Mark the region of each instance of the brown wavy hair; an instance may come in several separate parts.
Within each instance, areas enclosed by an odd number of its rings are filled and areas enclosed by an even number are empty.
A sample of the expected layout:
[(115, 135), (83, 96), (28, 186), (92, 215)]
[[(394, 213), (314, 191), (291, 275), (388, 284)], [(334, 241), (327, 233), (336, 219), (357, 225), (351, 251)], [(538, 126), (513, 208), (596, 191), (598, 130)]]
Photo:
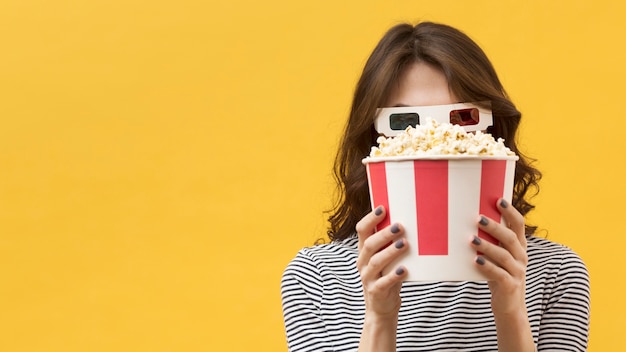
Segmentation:
[[(337, 184), (337, 197), (335, 205), (330, 211), (328, 236), (333, 241), (339, 241), (354, 234), (356, 223), (371, 210), (366, 173), (362, 160), (376, 143), (378, 135), (373, 126), (376, 110), (387, 102), (392, 86), (408, 66), (417, 62), (424, 62), (442, 70), (447, 79), (451, 92), (462, 102), (490, 101), (494, 124), (488, 131), (495, 137), (505, 138), (505, 144), (520, 157), (516, 164), (512, 204), (523, 216), (535, 207), (528, 201), (530, 188), (536, 194), (539, 190), (538, 182), (542, 174), (530, 164), (534, 161), (523, 155), (518, 149), (516, 143), (516, 132), (522, 116), (508, 97), (491, 63), (481, 48), (464, 33), (450, 26), (424, 21), (414, 26), (406, 23), (394, 26), (385, 34), (373, 51), (366, 63), (355, 90), (350, 113), (334, 164), (334, 174)], [(526, 225), (526, 235), (535, 234), (536, 226)]]

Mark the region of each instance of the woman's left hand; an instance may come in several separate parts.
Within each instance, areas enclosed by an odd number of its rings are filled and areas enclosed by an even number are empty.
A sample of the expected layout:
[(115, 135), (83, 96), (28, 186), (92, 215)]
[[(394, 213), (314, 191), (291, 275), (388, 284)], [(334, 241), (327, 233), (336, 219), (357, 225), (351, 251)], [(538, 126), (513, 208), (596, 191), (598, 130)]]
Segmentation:
[(479, 270), (488, 278), (491, 295), (491, 305), (495, 316), (526, 313), (525, 296), (525, 283), (526, 269), (528, 262), (524, 217), (509, 203), (503, 199), (499, 199), (496, 205), (503, 218), (503, 223), (501, 224), (494, 220), (481, 215), (478, 220), (479, 228), (494, 237), (500, 244), (493, 244), (485, 240), (474, 238), (472, 244), (475, 250), (482, 253), (476, 259), (476, 264)]

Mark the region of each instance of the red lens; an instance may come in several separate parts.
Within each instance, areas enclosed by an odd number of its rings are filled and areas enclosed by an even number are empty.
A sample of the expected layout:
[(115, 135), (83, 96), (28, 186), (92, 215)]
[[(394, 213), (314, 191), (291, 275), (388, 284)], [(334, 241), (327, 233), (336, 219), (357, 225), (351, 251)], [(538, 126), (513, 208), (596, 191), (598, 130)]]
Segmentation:
[(477, 108), (470, 108), (468, 109), (464, 109), (454, 110), (450, 111), (450, 123), (463, 126), (470, 125), (475, 125), (479, 123), (479, 112)]

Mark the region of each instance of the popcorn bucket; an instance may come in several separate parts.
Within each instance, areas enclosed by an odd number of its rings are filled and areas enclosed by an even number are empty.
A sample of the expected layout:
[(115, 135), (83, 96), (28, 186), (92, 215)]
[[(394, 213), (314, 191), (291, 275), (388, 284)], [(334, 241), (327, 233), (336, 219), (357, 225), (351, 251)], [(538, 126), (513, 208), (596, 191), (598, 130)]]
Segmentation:
[(473, 234), (496, 244), (495, 239), (476, 227), (479, 213), (501, 223), (502, 217), (496, 207), (497, 200), (502, 197), (510, 202), (512, 197), (516, 156), (449, 156), (408, 156), (369, 158), (363, 159), (367, 172), (372, 209), (380, 205), (386, 206), (387, 216), (379, 225), (379, 230), (397, 221), (404, 226), (409, 249), (382, 272), (386, 273), (403, 264), (409, 272), (406, 281), (483, 281), (487, 279), (473, 266), (477, 254), (469, 244)]

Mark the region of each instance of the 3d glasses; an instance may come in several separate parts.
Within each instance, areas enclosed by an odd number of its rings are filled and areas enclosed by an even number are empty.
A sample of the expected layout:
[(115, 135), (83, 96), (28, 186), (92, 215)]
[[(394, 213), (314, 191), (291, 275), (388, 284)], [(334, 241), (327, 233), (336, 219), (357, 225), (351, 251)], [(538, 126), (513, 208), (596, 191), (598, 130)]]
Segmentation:
[(442, 105), (380, 108), (377, 111), (377, 116), (375, 122), (375, 128), (377, 132), (391, 138), (410, 126), (415, 126), (420, 124), (420, 118), (424, 118), (429, 117), (440, 123), (449, 123), (462, 126), (467, 132), (480, 130), (483, 131), (494, 124), (491, 110), (480, 107), (478, 104), (482, 106), (491, 106), (489, 102), (476, 102), (472, 103), (462, 103)]

